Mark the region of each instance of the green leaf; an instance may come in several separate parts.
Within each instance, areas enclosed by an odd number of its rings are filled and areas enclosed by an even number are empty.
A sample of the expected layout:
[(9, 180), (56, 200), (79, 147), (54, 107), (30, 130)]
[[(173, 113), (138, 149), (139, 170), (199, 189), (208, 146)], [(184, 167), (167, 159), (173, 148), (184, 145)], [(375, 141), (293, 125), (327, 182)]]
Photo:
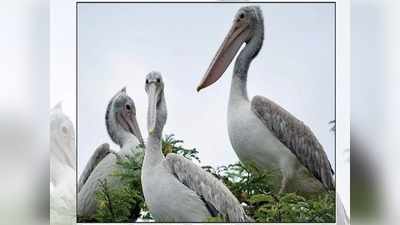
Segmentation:
[(275, 201), (275, 200), (272, 196), (263, 194), (257, 194), (252, 196), (251, 196), (249, 200), (249, 201), (251, 204), (264, 203), (274, 203)]
[(215, 223), (221, 223), (225, 222), (225, 221), (222, 216), (217, 216), (213, 217), (209, 217), (206, 222)]

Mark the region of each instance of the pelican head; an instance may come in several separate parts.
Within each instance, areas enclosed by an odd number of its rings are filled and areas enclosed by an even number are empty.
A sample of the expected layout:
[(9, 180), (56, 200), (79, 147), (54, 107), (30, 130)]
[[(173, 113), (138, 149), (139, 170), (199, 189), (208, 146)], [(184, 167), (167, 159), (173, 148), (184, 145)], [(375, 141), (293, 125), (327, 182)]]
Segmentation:
[(117, 144), (122, 147), (127, 138), (132, 135), (136, 137), (138, 141), (142, 144), (144, 143), (137, 121), (136, 116), (136, 110), (135, 105), (133, 101), (126, 93), (126, 89), (125, 87), (117, 93), (111, 100), (108, 105), (106, 115), (106, 125), (108, 133), (113, 141)]
[(75, 144), (75, 130), (72, 122), (63, 112), (62, 107), (62, 103), (60, 102), (51, 110), (50, 117), (50, 150), (53, 156), (54, 156), (64, 163), (72, 168), (75, 168), (75, 150), (74, 152)]
[[(264, 31), (264, 27), (262, 11), (258, 6), (247, 6), (239, 9), (234, 18), (232, 26), (215, 56), (202, 80), (197, 88), (197, 91), (209, 86), (218, 80), (226, 70), (243, 44), (246, 43), (246, 46), (240, 54), (244, 60), (251, 60), (257, 55), (262, 46)], [(238, 65), (239, 68), (242, 65)]]
[(157, 134), (155, 135), (161, 135), (164, 126), (166, 122), (167, 116), (167, 112), (166, 105), (164, 97), (164, 85), (162, 77), (160, 73), (154, 71), (149, 73), (146, 77), (145, 85), (145, 89), (148, 96), (148, 116), (147, 123), (149, 135)]

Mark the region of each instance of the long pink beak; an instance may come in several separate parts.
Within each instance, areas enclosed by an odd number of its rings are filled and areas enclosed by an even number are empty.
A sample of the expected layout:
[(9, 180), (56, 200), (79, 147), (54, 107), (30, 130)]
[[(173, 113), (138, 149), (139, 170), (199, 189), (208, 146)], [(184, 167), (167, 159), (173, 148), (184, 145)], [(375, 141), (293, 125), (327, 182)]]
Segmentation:
[(242, 45), (246, 40), (249, 36), (248, 24), (235, 21), (232, 27), (225, 38), (222, 44), (217, 52), (208, 69), (197, 88), (197, 92), (198, 91), (209, 86), (217, 81), (222, 75), (226, 70), (239, 50)]

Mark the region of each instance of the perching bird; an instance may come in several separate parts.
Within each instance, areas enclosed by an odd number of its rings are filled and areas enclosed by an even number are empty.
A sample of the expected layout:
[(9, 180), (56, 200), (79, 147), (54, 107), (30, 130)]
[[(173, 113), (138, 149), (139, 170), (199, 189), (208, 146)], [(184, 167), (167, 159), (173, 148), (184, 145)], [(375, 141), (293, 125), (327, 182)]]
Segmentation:
[(75, 134), (73, 125), (70, 119), (63, 113), (61, 103), (59, 103), (51, 110), (50, 117), (50, 224), (55, 225), (65, 225), (74, 224), (76, 216), (75, 211), (76, 189), (75, 180)]
[(161, 148), (161, 140), (163, 128), (167, 119), (167, 111), (164, 93), (164, 84), (161, 75), (157, 72), (152, 72), (146, 76), (145, 89), (148, 95), (148, 116), (147, 120), (149, 136), (147, 141), (142, 169), (142, 187), (146, 203), (152, 215), (157, 222), (205, 222), (210, 217), (219, 215), (229, 222), (244, 222), (250, 220), (246, 216), (243, 208), (235, 197), (222, 182), (189, 160), (181, 156), (171, 153), (164, 157)]
[[(110, 137), (113, 142), (120, 146), (121, 150), (118, 152), (114, 152), (107, 143), (101, 145), (97, 148), (88, 162), (80, 177), (78, 187), (78, 197), (77, 212), (79, 217), (86, 218), (92, 218), (96, 211), (96, 192), (99, 186), (99, 182), (107, 178), (107, 183), (111, 188), (115, 188), (122, 184), (121, 183), (120, 179), (111, 175), (117, 168), (117, 157), (136, 154), (143, 150), (138, 146), (144, 142), (136, 119), (136, 110), (134, 102), (126, 93), (125, 87), (112, 98), (107, 107), (105, 119), (107, 130)], [(139, 215), (139, 211), (135, 215), (136, 219)]]
[(250, 65), (261, 49), (264, 38), (264, 24), (262, 10), (256, 6), (241, 7), (234, 18), (232, 27), (212, 61), (205, 75), (197, 89), (199, 91), (217, 81), (225, 71), (243, 44), (245, 45), (238, 55), (235, 63), (228, 105), (228, 131), (231, 144), (241, 162), (253, 164), (259, 168), (275, 171), (280, 171), (280, 176), (278, 183), (279, 193), (297, 191), (302, 193), (319, 192), (323, 190), (334, 190), (333, 170), (325, 152), (323, 148), (309, 127), (270, 99), (260, 96), (255, 96), (250, 102), (247, 93), (247, 76)]

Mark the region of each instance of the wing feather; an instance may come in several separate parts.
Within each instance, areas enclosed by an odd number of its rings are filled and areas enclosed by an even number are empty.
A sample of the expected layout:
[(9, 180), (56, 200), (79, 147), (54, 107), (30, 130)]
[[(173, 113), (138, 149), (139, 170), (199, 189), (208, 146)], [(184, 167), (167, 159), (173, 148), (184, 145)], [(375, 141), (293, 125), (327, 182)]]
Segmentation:
[(323, 148), (309, 127), (288, 112), (277, 104), (267, 98), (260, 96), (255, 96), (251, 102), (251, 109), (259, 118), (264, 124), (297, 158), (324, 186), (327, 190), (335, 190), (331, 165)]
[(244, 210), (237, 199), (235, 197), (223, 183), (212, 175), (202, 169), (191, 161), (181, 156), (171, 153), (166, 156), (166, 160), (172, 171), (177, 178), (177, 179), (204, 199), (207, 204), (215, 208), (227, 221), (234, 222), (245, 222), (250, 220), (246, 215)]
[(97, 148), (89, 160), (87, 164), (80, 177), (78, 185), (78, 192), (79, 192), (87, 180), (94, 169), (98, 164), (100, 162), (110, 153), (112, 152), (108, 143), (104, 143), (98, 147)]

